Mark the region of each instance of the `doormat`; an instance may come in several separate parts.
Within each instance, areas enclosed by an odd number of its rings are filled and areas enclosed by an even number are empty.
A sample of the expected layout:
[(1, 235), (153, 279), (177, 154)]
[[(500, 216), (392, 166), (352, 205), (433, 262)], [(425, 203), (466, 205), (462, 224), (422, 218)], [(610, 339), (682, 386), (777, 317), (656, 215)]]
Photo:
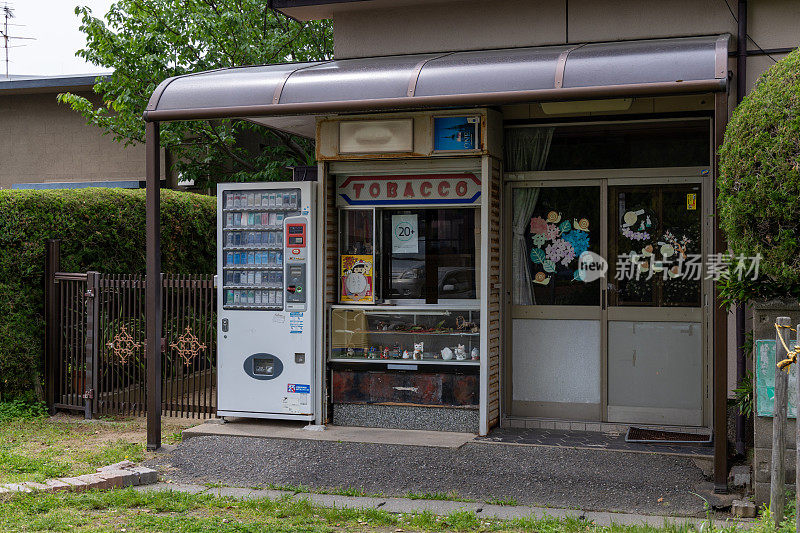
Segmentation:
[(639, 428), (631, 426), (626, 434), (625, 442), (644, 443), (683, 444), (709, 445), (711, 442), (711, 435), (689, 433)]

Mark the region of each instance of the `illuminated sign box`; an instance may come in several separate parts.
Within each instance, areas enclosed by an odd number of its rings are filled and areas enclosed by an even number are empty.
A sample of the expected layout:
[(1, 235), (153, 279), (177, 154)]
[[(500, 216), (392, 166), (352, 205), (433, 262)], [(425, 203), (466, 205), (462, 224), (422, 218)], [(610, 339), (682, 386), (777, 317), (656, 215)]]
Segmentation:
[(345, 121), (339, 123), (339, 152), (343, 154), (352, 153), (396, 153), (411, 152), (413, 148), (413, 119), (399, 119), (395, 120)]

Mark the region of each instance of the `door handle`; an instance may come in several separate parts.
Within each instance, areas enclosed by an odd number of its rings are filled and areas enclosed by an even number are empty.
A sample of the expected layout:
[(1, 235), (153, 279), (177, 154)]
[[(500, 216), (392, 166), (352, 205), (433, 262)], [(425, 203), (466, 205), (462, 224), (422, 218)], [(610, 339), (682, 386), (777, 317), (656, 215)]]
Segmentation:
[(223, 318), (222, 321), (221, 327), (223, 332), (228, 332), (229, 326), (229, 321), (227, 318)]

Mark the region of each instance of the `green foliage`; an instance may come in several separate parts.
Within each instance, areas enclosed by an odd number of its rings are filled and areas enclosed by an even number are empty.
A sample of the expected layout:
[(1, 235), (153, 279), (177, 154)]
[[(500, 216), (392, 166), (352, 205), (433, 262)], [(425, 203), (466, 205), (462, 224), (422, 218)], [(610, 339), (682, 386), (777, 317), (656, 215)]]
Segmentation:
[(796, 50), (764, 73), (753, 90), (735, 110), (727, 127), (724, 142), (720, 150), (719, 205), (721, 226), (735, 255), (762, 256), (760, 267), (762, 278), (755, 282), (733, 279), (722, 282), (725, 297), (739, 301), (778, 296), (800, 297), (800, 50)]
[[(100, 271), (106, 273), (145, 273), (145, 193), (141, 190), (99, 189), (40, 191), (0, 190), (0, 340), (0, 392), (13, 397), (31, 390), (35, 379), (42, 375), (44, 336), (44, 276), (46, 239), (61, 239), (62, 270), (70, 272)], [(194, 194), (161, 191), (161, 232), (162, 271), (172, 273), (213, 273), (215, 268), (215, 198)]]
[(752, 373), (749, 370), (738, 386), (733, 390), (736, 404), (739, 408), (741, 413), (746, 417), (752, 417), (754, 405), (753, 390)]
[[(75, 8), (88, 42), (78, 55), (94, 65), (114, 71), (108, 79), (98, 79), (93, 90), (102, 97), (100, 105), (76, 94), (61, 94), (58, 98), (118, 141), (127, 144), (144, 142), (144, 122), (142, 116), (152, 92), (160, 82), (171, 76), (230, 67), (326, 59), (332, 55), (332, 33), (330, 22), (296, 22), (268, 8), (268, 2), (261, 0), (119, 0), (113, 4), (104, 18), (95, 17), (88, 7)], [(218, 181), (263, 181), (285, 179), (285, 166), (314, 164), (314, 149), (310, 141), (239, 120), (216, 120), (166, 123), (162, 125), (161, 146), (169, 147), (175, 162), (174, 167), (185, 179), (193, 179), (199, 187)]]
[(46, 407), (43, 402), (33, 401), (29, 401), (24, 398), (18, 398), (12, 401), (0, 403), (0, 423), (15, 419), (35, 419), (44, 417), (47, 413)]

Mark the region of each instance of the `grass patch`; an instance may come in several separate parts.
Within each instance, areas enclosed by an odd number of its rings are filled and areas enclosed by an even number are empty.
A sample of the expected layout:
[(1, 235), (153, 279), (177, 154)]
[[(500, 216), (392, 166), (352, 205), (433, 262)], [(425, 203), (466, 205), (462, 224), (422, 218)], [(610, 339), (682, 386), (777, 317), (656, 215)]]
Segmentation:
[(471, 502), (475, 501), (460, 497), (456, 492), (435, 492), (431, 493), (427, 492), (420, 493), (409, 491), (402, 497), (413, 500), (435, 500), (446, 501), (467, 502)]
[[(0, 483), (32, 481), (42, 482), (49, 478), (78, 475), (94, 472), (96, 468), (124, 460), (140, 462), (151, 456), (145, 449), (146, 433), (143, 420), (127, 419), (111, 422), (107, 420), (86, 421), (79, 417), (62, 415), (52, 418), (46, 417), (41, 405), (16, 402), (0, 403)], [(172, 432), (176, 429), (173, 424), (165, 433)]]
[[(284, 498), (276, 500), (263, 499), (241, 500), (175, 492), (137, 492), (131, 488), (106, 492), (43, 494), (19, 494), (0, 497), (0, 531), (119, 531), (123, 529), (130, 533), (171, 531), (216, 532), (268, 531), (273, 532), (338, 532), (443, 531), (482, 532), (507, 531), (513, 532), (534, 531), (544, 533), (677, 533), (695, 531), (694, 527), (680, 522), (670, 523), (661, 528), (638, 526), (600, 527), (581, 519), (529, 518), (514, 520), (484, 519), (470, 511), (461, 511), (442, 516), (427, 512), (408, 514), (394, 514), (378, 509), (348, 509), (319, 507), (307, 501)], [(715, 529), (703, 527), (703, 533), (711, 533)], [(724, 531), (738, 531), (732, 526)]]
[(495, 498), (488, 499), (486, 503), (491, 505), (506, 506), (515, 506), (519, 505), (515, 498)]

